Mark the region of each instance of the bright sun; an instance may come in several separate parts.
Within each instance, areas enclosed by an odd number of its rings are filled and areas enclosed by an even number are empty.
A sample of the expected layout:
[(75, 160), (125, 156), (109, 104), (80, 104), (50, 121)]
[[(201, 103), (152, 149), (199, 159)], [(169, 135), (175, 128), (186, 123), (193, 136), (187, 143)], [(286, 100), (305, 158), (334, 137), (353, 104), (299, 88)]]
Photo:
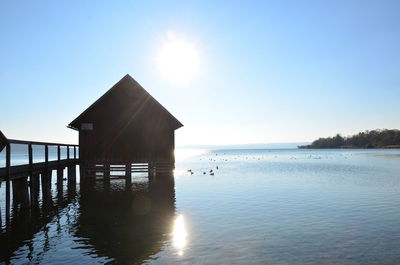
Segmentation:
[(166, 78), (172, 82), (184, 85), (189, 83), (191, 81), (198, 71), (199, 60), (197, 51), (194, 46), (187, 42), (181, 39), (176, 39), (170, 31), (168, 34), (168, 40), (161, 49), (158, 55), (157, 61), (160, 69), (165, 78)]

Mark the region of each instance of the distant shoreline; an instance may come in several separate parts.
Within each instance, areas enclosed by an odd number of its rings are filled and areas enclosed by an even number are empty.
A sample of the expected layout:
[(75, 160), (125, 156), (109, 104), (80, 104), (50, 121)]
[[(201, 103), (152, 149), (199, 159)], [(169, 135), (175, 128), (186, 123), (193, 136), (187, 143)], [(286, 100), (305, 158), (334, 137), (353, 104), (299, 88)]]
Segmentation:
[(343, 137), (339, 134), (333, 137), (321, 138), (314, 141), (308, 145), (299, 145), (298, 148), (301, 149), (391, 149), (400, 148), (400, 130), (396, 129), (390, 129), (392, 130), (384, 129), (380, 130), (376, 130), (361, 132), (355, 135), (351, 136)]
[(298, 146), (298, 149), (400, 149), (400, 145), (391, 145), (387, 146), (369, 147), (345, 146), (335, 147), (321, 147), (303, 146)]

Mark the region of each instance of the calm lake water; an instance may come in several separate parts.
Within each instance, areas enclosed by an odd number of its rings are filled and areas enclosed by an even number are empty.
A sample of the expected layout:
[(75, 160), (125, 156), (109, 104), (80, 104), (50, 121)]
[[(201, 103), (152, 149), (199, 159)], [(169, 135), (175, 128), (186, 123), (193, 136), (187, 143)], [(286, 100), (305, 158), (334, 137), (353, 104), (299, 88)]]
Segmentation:
[[(53, 184), (53, 198), (50, 207), (27, 212), (15, 207), (12, 212), (11, 229), (6, 233), (4, 210), (4, 182), (0, 190), (3, 231), (0, 240), (0, 262), (15, 264), (91, 264), (104, 263), (127, 264), (400, 264), (400, 150), (233, 150), (197, 151), (179, 150), (175, 175), (175, 187), (158, 180), (150, 185), (146, 176), (135, 176), (132, 187), (127, 188), (124, 180), (112, 180), (109, 186), (98, 180), (94, 185), (81, 185), (78, 177), (76, 188), (67, 188), (67, 182), (61, 194)], [(194, 174), (187, 173), (190, 168)]]

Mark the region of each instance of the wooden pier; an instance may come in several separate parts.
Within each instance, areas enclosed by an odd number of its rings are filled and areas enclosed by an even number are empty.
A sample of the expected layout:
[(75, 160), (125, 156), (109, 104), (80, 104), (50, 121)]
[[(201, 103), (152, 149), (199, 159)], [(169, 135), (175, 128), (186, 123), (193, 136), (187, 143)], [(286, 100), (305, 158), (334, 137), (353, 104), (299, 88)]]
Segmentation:
[[(53, 171), (55, 171), (57, 190), (58, 194), (62, 194), (64, 181), (68, 182), (68, 188), (75, 190), (76, 182), (76, 168), (79, 166), (81, 181), (87, 180), (92, 181), (100, 178), (106, 183), (115, 178), (125, 178), (127, 190), (131, 187), (132, 181), (132, 175), (138, 173), (147, 173), (149, 182), (154, 182), (157, 175), (166, 180), (171, 179), (173, 184), (173, 175), (174, 163), (162, 162), (149, 162), (145, 163), (141, 162), (123, 161), (81, 161), (79, 157), (79, 146), (70, 144), (28, 141), (8, 139), (0, 132), (0, 152), (5, 153), (5, 166), (0, 168), (0, 186), (5, 183), (5, 220), (7, 228), (10, 221), (10, 211), (11, 203), (18, 208), (37, 208), (39, 204), (39, 198), (41, 198), (43, 206), (52, 205), (52, 192), (51, 190)], [(24, 156), (24, 161), (15, 164), (15, 157), (13, 161), (13, 151), (18, 151), (21, 155), (21, 147), (26, 146), (27, 157)], [(39, 147), (41, 151), (40, 155), (35, 154), (34, 149)], [(0, 210), (0, 227), (1, 229), (2, 214)], [(67, 168), (67, 177), (64, 179), (64, 172)], [(49, 152), (50, 147), (53, 152)], [(39, 196), (40, 190), (42, 197)], [(0, 197), (0, 201), (4, 200)]]
[[(38, 203), (40, 189), (42, 192), (43, 205), (51, 201), (51, 183), (53, 169), (57, 172), (57, 190), (62, 189), (64, 178), (64, 169), (67, 168), (68, 180), (68, 184), (73, 185), (76, 181), (76, 167), (79, 163), (79, 158), (77, 157), (78, 145), (17, 140), (13, 139), (8, 139), (0, 132), (0, 151), (5, 150), (5, 166), (0, 168), (0, 187), (5, 182), (5, 219), (7, 228), (10, 221), (11, 194), (12, 192), (12, 202), (20, 208), (36, 208)], [(26, 164), (12, 165), (12, 149), (17, 146), (26, 146), (28, 155), (27, 156), (28, 160)], [(34, 162), (35, 158), (33, 148), (40, 145), (44, 150), (44, 155), (39, 155), (43, 162)], [(55, 158), (50, 159), (49, 152), (49, 147), (56, 148), (57, 154)], [(62, 158), (61, 153), (61, 149), (66, 149), (66, 158)], [(2, 213), (0, 211), (0, 218)]]
[[(8, 143), (5, 145), (6, 159), (5, 158), (6, 164), (4, 168), (0, 168), (0, 180), (13, 180), (26, 177), (27, 175), (31, 175), (41, 173), (46, 170), (62, 170), (67, 167), (79, 165), (79, 160), (77, 157), (77, 151), (78, 145), (55, 143), (40, 142), (28, 141), (17, 140), (11, 139), (7, 139)], [(28, 150), (28, 163), (20, 165), (11, 165), (11, 149), (12, 144), (26, 145)], [(33, 146), (44, 146), (44, 162), (33, 163)], [(57, 156), (56, 160), (49, 160), (49, 146), (55, 146), (57, 149)], [(61, 148), (66, 148), (67, 152), (67, 157), (63, 159), (61, 157)]]

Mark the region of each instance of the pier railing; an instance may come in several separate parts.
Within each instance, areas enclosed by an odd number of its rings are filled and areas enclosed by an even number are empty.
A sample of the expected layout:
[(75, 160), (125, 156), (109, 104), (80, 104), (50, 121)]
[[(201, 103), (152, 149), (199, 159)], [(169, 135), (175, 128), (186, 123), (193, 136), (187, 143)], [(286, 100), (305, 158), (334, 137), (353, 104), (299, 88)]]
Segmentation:
[[(45, 169), (49, 169), (64, 168), (70, 165), (77, 164), (79, 161), (77, 154), (78, 145), (58, 143), (43, 142), (8, 139), (0, 132), (0, 152), (5, 147), (5, 167), (0, 167), (0, 180), (10, 180), (22, 177), (25, 177), (34, 173), (43, 171)], [(26, 145), (28, 150), (28, 162), (21, 165), (12, 165), (11, 160), (12, 146), (13, 144)], [(44, 147), (44, 162), (38, 162), (34, 163), (33, 146), (40, 146)], [(57, 153), (56, 160), (49, 160), (49, 147), (57, 147)], [(67, 153), (67, 158), (61, 158), (61, 149), (66, 147)]]

